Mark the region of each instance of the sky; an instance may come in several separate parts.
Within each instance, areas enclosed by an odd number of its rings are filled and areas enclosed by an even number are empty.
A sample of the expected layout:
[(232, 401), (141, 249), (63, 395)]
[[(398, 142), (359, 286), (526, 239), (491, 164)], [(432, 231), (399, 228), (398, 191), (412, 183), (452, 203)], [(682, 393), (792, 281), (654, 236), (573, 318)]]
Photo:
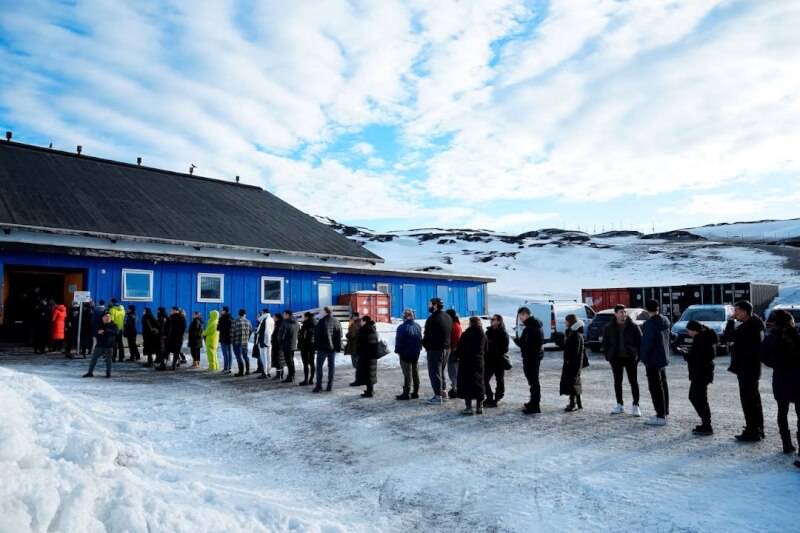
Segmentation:
[(0, 127), (13, 132), (15, 141), (73, 151), (80, 143), (84, 154), (181, 171), (194, 164), (198, 175), (257, 184), (308, 213), (382, 231), (423, 227), (478, 228), (515, 233), (549, 226), (594, 232), (623, 228), (650, 232), (714, 223), (800, 216), (800, 150), (800, 0), (637, 0), (578, 0), (372, 1), (118, 0), (0, 2)]

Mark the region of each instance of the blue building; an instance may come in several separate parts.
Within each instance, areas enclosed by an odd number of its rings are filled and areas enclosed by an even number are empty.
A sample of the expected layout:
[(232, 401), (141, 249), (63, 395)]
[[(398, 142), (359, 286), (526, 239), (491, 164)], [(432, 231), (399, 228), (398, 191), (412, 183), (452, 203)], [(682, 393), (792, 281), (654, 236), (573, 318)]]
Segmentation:
[(44, 297), (71, 306), (74, 291), (90, 291), (94, 300), (116, 298), (126, 306), (134, 303), (138, 309), (176, 306), (204, 314), (225, 305), (234, 310), (245, 307), (253, 317), (258, 309), (304, 311), (337, 303), (338, 296), (367, 289), (390, 295), (391, 315), (398, 318), (407, 306), (425, 317), (429, 299), (437, 295), (463, 316), (487, 313), (487, 285), (493, 278), (385, 269), (381, 258), (261, 188), (9, 142), (0, 143), (0, 272), (2, 276), (2, 310), (0, 324), (6, 331), (23, 322), (30, 303)]

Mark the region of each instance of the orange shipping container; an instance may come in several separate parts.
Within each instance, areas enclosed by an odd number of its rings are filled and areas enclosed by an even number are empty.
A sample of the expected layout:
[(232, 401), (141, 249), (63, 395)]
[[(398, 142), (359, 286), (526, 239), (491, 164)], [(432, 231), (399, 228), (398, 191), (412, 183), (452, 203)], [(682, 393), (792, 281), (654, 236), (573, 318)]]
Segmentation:
[(346, 305), (350, 307), (361, 316), (368, 315), (376, 322), (380, 322), (391, 323), (391, 304), (389, 295), (376, 291), (359, 291), (354, 293), (339, 295), (337, 305)]

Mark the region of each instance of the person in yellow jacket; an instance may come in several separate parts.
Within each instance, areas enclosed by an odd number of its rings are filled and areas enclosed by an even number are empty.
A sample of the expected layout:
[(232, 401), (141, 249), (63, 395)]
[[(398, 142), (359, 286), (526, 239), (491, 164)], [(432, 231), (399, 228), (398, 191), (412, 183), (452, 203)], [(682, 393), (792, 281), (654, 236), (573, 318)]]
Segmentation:
[(216, 371), (219, 369), (217, 355), (217, 348), (219, 341), (219, 334), (217, 327), (219, 316), (219, 312), (215, 310), (210, 311), (210, 312), (206, 327), (202, 334), (205, 340), (208, 363), (208, 371)]
[(117, 326), (118, 331), (113, 350), (113, 357), (117, 359), (121, 363), (124, 359), (123, 334), (126, 311), (116, 298), (112, 298), (110, 302), (110, 306), (108, 311), (112, 322)]

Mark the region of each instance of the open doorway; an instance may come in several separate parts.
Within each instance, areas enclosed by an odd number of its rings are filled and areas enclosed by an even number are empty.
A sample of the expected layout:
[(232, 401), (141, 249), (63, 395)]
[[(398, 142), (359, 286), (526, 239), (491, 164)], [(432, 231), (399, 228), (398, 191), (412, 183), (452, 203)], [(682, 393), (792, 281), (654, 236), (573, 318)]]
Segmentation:
[(9, 340), (25, 340), (29, 336), (33, 311), (40, 300), (52, 300), (69, 308), (72, 304), (74, 292), (84, 290), (86, 279), (86, 270), (18, 265), (5, 265), (3, 269), (2, 302), (2, 313), (0, 313), (0, 326), (2, 326), (2, 336)]

